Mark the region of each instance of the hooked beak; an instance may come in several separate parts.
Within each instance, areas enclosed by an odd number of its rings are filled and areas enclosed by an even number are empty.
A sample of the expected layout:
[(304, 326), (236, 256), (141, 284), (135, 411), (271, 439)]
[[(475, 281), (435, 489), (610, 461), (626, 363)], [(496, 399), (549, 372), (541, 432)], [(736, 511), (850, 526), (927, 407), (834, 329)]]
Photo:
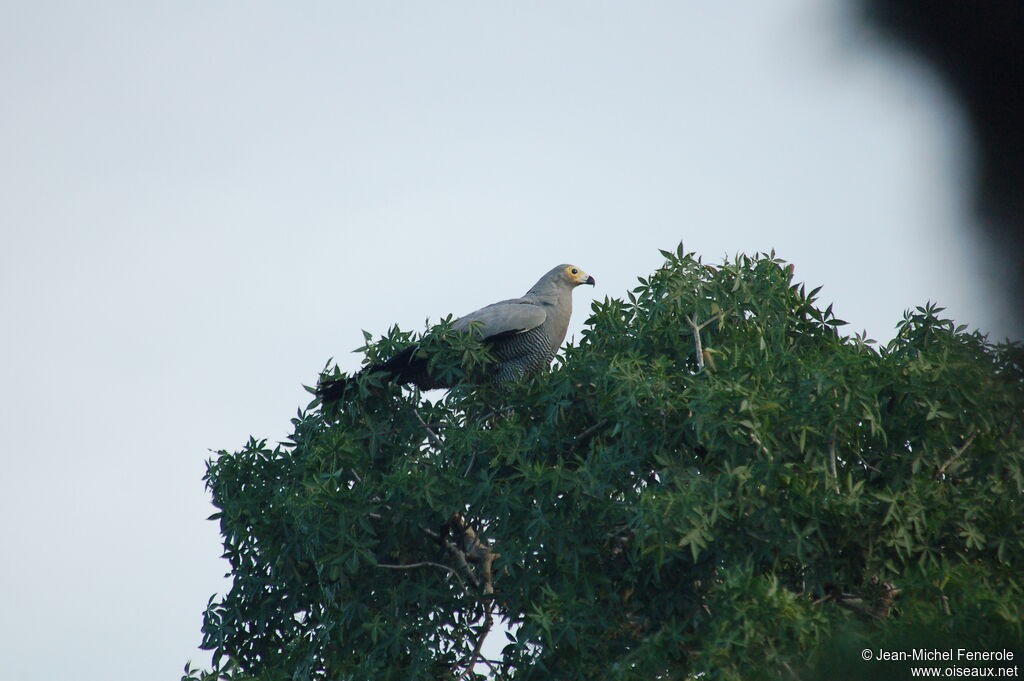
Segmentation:
[(588, 276), (587, 280), (583, 283), (585, 284), (592, 285), (592, 286), (596, 285), (596, 282), (593, 276)]

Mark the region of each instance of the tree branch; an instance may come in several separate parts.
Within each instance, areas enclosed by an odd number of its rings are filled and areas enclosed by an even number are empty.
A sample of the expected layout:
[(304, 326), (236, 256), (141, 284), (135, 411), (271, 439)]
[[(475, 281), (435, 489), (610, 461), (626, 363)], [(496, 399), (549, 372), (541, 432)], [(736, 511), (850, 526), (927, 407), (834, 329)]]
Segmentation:
[(442, 446), (442, 441), (436, 433), (432, 430), (419, 413), (414, 407), (413, 412), (416, 418), (426, 432), (433, 445), (439, 448)]
[(473, 651), (466, 661), (459, 665), (465, 665), (465, 670), (462, 675), (462, 678), (467, 679), (472, 672), (472, 670), (478, 660), (482, 661), (490, 666), (490, 662), (481, 656), (482, 646), (493, 625), (493, 613), (494, 603), (489, 599), (486, 608), (486, 615), (482, 629), (479, 634)]
[(837, 428), (833, 425), (832, 436), (829, 442), (829, 463), (830, 471), (835, 489), (836, 494), (840, 493), (837, 468), (836, 441)]
[(601, 419), (600, 421), (582, 431), (580, 434), (576, 436), (570, 446), (569, 451), (571, 453), (575, 452), (578, 445), (584, 444), (598, 431), (608, 424), (608, 419)]
[(977, 435), (977, 431), (972, 429), (972, 431), (960, 448), (954, 449), (954, 454), (937, 469), (935, 476), (939, 477), (944, 475), (947, 468), (957, 460), (966, 450), (970, 446)]
[(704, 352), (700, 335), (700, 331), (708, 325), (721, 317), (723, 313), (719, 312), (703, 322), (699, 323), (696, 320), (696, 315), (691, 316), (687, 316), (686, 320), (693, 331), (697, 361), (699, 371), (703, 371), (705, 365)]
[(436, 541), (452, 556), (460, 570), (477, 590), (481, 587), (480, 581), (473, 572), (468, 563), (465, 552), (460, 549), (457, 545), (446, 536), (443, 536), (434, 530), (424, 527), (420, 527), (421, 531)]
[(407, 564), (393, 564), (377, 563), (376, 567), (399, 570), (407, 569), (411, 569), (430, 566), (439, 568), (444, 570), (455, 576), (455, 570), (448, 566), (438, 563), (430, 561), (422, 561), (417, 563)]

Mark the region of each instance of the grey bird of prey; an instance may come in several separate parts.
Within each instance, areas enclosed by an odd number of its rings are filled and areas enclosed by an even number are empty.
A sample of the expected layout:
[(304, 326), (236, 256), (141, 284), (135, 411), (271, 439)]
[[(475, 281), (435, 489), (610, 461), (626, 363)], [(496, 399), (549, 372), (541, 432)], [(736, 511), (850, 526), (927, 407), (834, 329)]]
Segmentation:
[[(575, 265), (562, 264), (550, 270), (522, 297), (496, 302), (457, 319), (452, 326), (454, 330), (477, 334), (489, 348), (496, 361), (491, 367), (490, 381), (501, 382), (520, 380), (547, 368), (565, 338), (571, 314), (573, 289), (582, 284), (595, 285), (595, 279)], [(418, 353), (418, 346), (412, 344), (387, 361), (366, 367), (360, 373), (387, 373), (391, 381), (401, 384), (413, 384), (422, 389), (445, 388), (452, 387), (440, 378), (429, 373), (427, 358)], [(315, 392), (324, 403), (340, 400), (353, 376), (321, 381)]]

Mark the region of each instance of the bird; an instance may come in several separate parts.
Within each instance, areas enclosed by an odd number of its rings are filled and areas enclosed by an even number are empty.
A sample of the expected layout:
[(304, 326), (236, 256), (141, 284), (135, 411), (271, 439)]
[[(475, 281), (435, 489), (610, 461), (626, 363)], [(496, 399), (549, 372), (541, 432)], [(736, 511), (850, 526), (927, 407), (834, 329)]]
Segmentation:
[[(581, 285), (597, 285), (594, 277), (575, 265), (561, 264), (548, 271), (522, 297), (498, 301), (458, 318), (451, 327), (454, 331), (477, 334), (496, 360), (489, 368), (487, 380), (497, 383), (521, 380), (546, 369), (566, 336), (572, 309), (572, 290)], [(419, 351), (419, 345), (414, 344), (405, 348), (386, 361), (366, 367), (353, 376), (322, 380), (314, 391), (323, 404), (340, 400), (353, 380), (360, 374), (385, 373), (390, 381), (401, 385), (412, 384), (423, 390), (453, 387), (444, 378), (430, 373), (427, 357)]]

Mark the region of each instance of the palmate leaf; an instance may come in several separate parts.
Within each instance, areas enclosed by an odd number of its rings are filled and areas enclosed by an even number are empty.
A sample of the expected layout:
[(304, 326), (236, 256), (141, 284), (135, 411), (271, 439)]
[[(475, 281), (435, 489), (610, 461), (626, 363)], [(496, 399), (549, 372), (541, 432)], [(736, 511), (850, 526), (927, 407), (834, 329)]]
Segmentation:
[[(842, 337), (830, 305), (824, 310), (774, 255), (741, 256), (711, 268), (680, 248), (622, 299), (595, 301), (580, 340), (549, 373), (522, 385), (461, 385), (442, 396), (397, 389), (367, 389), (337, 411), (299, 410), (287, 447), (253, 438), (238, 452), (219, 452), (209, 463), (207, 477), (233, 578), (229, 593), (211, 599), (204, 621), (204, 645), (215, 652), (219, 670), (186, 670), (189, 679), (451, 679), (477, 674), (493, 679), (822, 678), (869, 678), (884, 672), (858, 658), (864, 646), (896, 649), (947, 641), (981, 650), (1021, 641), (1024, 624), (1022, 472), (1024, 468), (1024, 354), (1018, 345), (998, 345), (936, 316), (942, 309), (932, 303), (908, 313), (884, 348), (862, 336)], [(393, 327), (383, 339), (367, 338), (364, 354), (376, 361), (413, 339), (437, 343), (439, 370), (472, 377), (464, 366), (489, 360), (477, 343), (444, 337), (444, 323), (433, 335), (415, 336)]]

